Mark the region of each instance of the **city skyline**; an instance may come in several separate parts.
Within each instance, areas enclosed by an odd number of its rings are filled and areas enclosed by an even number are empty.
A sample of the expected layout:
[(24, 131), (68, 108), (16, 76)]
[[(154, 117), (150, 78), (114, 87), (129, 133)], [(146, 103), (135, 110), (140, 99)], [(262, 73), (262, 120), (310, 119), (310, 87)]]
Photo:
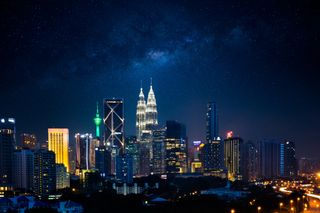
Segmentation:
[[(47, 140), (47, 127), (69, 127), (71, 136), (77, 132), (95, 132), (95, 127), (92, 123), (92, 118), (95, 114), (97, 100), (102, 113), (102, 99), (107, 98), (124, 98), (125, 129), (126, 136), (135, 135), (136, 104), (141, 79), (145, 88), (152, 76), (159, 114), (159, 124), (164, 125), (167, 120), (176, 120), (186, 125), (189, 142), (196, 140), (205, 141), (206, 131), (205, 121), (206, 104), (211, 101), (216, 102), (219, 113), (220, 133), (223, 137), (227, 131), (231, 130), (245, 141), (251, 140), (256, 141), (268, 138), (295, 141), (298, 156), (317, 157), (317, 143), (319, 124), (319, 100), (316, 95), (319, 88), (316, 72), (319, 65), (317, 55), (320, 43), (317, 39), (319, 32), (316, 28), (319, 19), (311, 3), (293, 2), (287, 4), (279, 2), (242, 4), (235, 1), (230, 4), (206, 1), (199, 3), (188, 1), (170, 3), (163, 1), (141, 4), (131, 1), (81, 3), (75, 6), (75, 0), (64, 3), (53, 1), (50, 6), (32, 0), (30, 4), (22, 2), (18, 4), (4, 2), (5, 7), (1, 7), (1, 31), (5, 32), (1, 37), (2, 71), (0, 89), (1, 98), (0, 113), (1, 117), (12, 117), (16, 119), (17, 136), (23, 133), (34, 133), (41, 142)], [(29, 16), (27, 11), (31, 11), (33, 15)], [(119, 14), (127, 14), (126, 18)]]

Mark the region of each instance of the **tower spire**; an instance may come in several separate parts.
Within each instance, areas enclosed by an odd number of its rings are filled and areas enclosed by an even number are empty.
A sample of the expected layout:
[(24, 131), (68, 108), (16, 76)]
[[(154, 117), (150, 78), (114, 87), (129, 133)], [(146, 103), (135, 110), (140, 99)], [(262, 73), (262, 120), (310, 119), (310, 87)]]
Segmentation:
[(152, 86), (152, 78), (150, 78), (150, 89), (148, 95), (147, 101), (146, 116), (146, 130), (151, 130), (151, 131), (158, 125), (158, 121), (157, 117), (158, 117), (156, 100), (154, 92)]
[(95, 119), (93, 119), (96, 126), (96, 137), (100, 137), (100, 127), (102, 120), (99, 114), (99, 106), (97, 101), (97, 103), (96, 116), (93, 118)]

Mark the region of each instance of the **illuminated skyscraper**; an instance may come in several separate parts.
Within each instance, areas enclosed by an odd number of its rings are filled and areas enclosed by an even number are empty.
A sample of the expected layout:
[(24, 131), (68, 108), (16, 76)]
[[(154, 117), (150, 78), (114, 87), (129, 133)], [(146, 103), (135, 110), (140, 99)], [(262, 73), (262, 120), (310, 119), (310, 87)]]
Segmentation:
[(146, 111), (146, 129), (149, 130), (154, 130), (155, 128), (158, 124), (158, 116), (156, 100), (154, 92), (152, 86), (152, 78), (151, 80), (150, 89), (148, 95)]
[(100, 127), (102, 120), (100, 117), (99, 112), (99, 107), (97, 102), (97, 109), (95, 118), (93, 119), (96, 126), (96, 137), (98, 137), (99, 139), (100, 135)]
[(153, 151), (152, 164), (152, 172), (155, 174), (164, 174), (166, 171), (165, 156), (166, 158), (165, 150), (165, 146), (166, 130), (164, 127), (163, 129), (155, 130), (153, 132), (152, 151)]
[(166, 172), (169, 173), (183, 173), (187, 172), (187, 144), (186, 129), (184, 125), (175, 121), (167, 121), (166, 124), (166, 136), (165, 141), (166, 163)]
[(91, 134), (81, 134), (77, 133), (75, 136), (76, 140), (76, 169), (79, 170), (89, 170), (94, 168), (95, 162), (95, 144), (93, 143), (92, 136)]
[(15, 119), (13, 118), (1, 118), (0, 121), (0, 186), (11, 185), (12, 183), (12, 169), (13, 155), (15, 143)]
[(69, 174), (66, 170), (66, 167), (62, 164), (56, 164), (56, 189), (62, 189), (70, 187), (70, 178)]
[(56, 171), (55, 152), (41, 149), (34, 152), (34, 170), (33, 189), (36, 195), (47, 196), (52, 192), (56, 191)]
[(48, 131), (48, 150), (53, 151), (55, 154), (56, 163), (62, 163), (67, 168), (67, 172), (69, 172), (69, 130), (66, 128), (49, 128)]
[(206, 139), (207, 143), (211, 140), (215, 140), (219, 137), (218, 126), (218, 120), (216, 104), (215, 102), (209, 102), (207, 105), (206, 123)]
[(264, 140), (259, 142), (258, 143), (258, 159), (259, 157), (258, 164), (258, 176), (261, 178), (275, 178), (280, 176), (280, 168), (283, 167), (283, 162), (281, 162), (281, 160), (280, 156), (282, 155), (280, 152), (280, 142), (276, 140)]
[(140, 141), (142, 133), (142, 131), (146, 130), (146, 103), (144, 97), (144, 95), (142, 87), (141, 87), (140, 91), (139, 98), (137, 105), (136, 118), (136, 132), (137, 140)]
[(118, 148), (123, 148), (124, 142), (124, 112), (123, 99), (104, 99), (104, 117), (103, 119), (105, 127), (105, 142), (107, 146), (115, 146)]
[(228, 137), (224, 141), (224, 158), (225, 166), (228, 172), (228, 179), (231, 180), (241, 180), (242, 178), (242, 160), (241, 155), (243, 151), (242, 152), (242, 147), (243, 141), (241, 138), (237, 137), (233, 137), (232, 134), (228, 133)]
[(281, 142), (280, 147), (280, 172), (281, 176), (286, 177), (295, 177), (297, 174), (297, 161), (295, 155), (295, 143), (291, 141), (284, 141), (286, 142)]
[(13, 176), (14, 180), (13, 180), (15, 189), (16, 188), (22, 188), (26, 190), (32, 190), (33, 184), (33, 178), (34, 172), (33, 174), (34, 166), (34, 155), (32, 151), (27, 149), (21, 149), (23, 150), (19, 150), (15, 151), (14, 156), (14, 171)]
[(124, 108), (123, 103), (124, 105), (123, 99), (104, 99), (104, 117), (103, 119), (105, 128), (105, 132), (104, 137), (106, 148), (111, 153), (111, 157), (108, 168), (111, 170), (106, 173), (110, 174), (115, 174), (116, 170), (116, 156), (123, 153), (124, 145)]
[(214, 174), (215, 173), (217, 174), (222, 172), (224, 167), (223, 166), (223, 143), (220, 139), (212, 140), (210, 139), (208, 143), (204, 144), (204, 145), (201, 151), (203, 153), (203, 157), (204, 171), (206, 173)]
[(244, 144), (244, 148), (243, 150), (244, 154), (243, 161), (244, 168), (243, 169), (243, 179), (246, 180), (251, 181), (255, 181), (257, 178), (257, 174), (258, 174), (257, 170), (258, 166), (258, 151), (255, 144), (253, 142), (249, 141)]

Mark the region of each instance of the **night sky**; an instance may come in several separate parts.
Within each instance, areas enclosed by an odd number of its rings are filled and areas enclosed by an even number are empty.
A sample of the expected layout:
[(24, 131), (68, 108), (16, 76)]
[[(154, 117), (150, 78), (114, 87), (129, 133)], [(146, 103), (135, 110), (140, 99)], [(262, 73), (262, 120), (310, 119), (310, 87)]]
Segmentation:
[(214, 1), (210, 0), (184, 1), (94, 1), (67, 0), (69, 1), (40, 0), (20, 1), (5, 0), (0, 3), (0, 116), (16, 117), (17, 133), (28, 132), (35, 133), (41, 141), (47, 140), (47, 127), (69, 127), (72, 136), (75, 132), (94, 132), (93, 120), (97, 100), (102, 110), (102, 98), (125, 98), (126, 135), (135, 134), (135, 113), (141, 79), (147, 97), (151, 76), (157, 101), (160, 125), (166, 121), (174, 119), (186, 124), (189, 140), (205, 140), (205, 122), (206, 102), (217, 101), (220, 123), (220, 134), (224, 136), (227, 130), (232, 130), (246, 141), (273, 138), (282, 140), (288, 139), (296, 142), (298, 156), (317, 157), (320, 146), (320, 86), (318, 74), (320, 62), (320, 10), (315, 1), (302, 0), (298, 2), (290, 1)]

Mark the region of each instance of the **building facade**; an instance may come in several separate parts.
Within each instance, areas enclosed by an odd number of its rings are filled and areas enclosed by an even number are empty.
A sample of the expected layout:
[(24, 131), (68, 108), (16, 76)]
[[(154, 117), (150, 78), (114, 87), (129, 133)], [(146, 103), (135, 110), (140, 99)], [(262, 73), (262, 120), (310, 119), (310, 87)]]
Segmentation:
[(231, 136), (224, 140), (224, 160), (225, 166), (228, 172), (228, 179), (233, 181), (234, 180), (241, 180), (242, 178), (242, 162), (243, 160), (241, 155), (242, 149), (243, 140), (240, 138)]
[(24, 189), (30, 192), (33, 188), (33, 184), (34, 166), (34, 156), (32, 151), (27, 149), (21, 149), (23, 150), (18, 150), (14, 152), (14, 167), (13, 165), (14, 171), (13, 176), (14, 180), (13, 180), (15, 188)]

